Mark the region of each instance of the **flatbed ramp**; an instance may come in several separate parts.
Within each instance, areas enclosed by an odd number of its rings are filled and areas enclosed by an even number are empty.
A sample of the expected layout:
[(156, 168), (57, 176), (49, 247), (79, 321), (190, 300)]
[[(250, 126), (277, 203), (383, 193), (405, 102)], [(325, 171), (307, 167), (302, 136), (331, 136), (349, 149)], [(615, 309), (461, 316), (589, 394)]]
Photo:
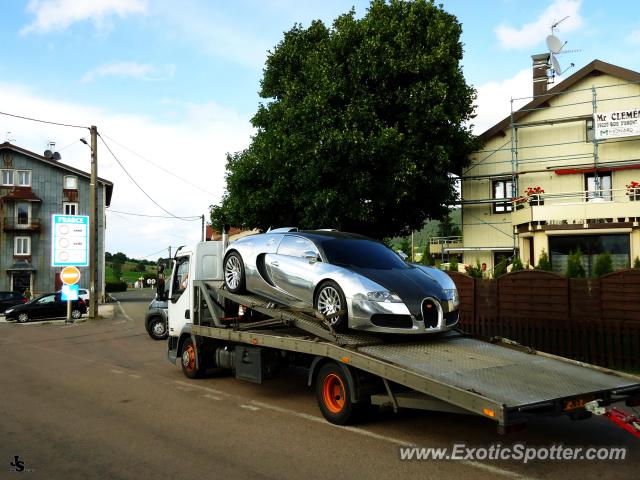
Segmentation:
[[(584, 406), (588, 401), (599, 400), (605, 405), (640, 395), (640, 380), (636, 377), (536, 351), (508, 341), (489, 341), (454, 331), (446, 333), (415, 337), (381, 335), (355, 332), (335, 333), (322, 320), (304, 312), (279, 307), (255, 295), (236, 295), (203, 282), (199, 286), (202, 307), (193, 322), (192, 334), (251, 346), (274, 348), (329, 358), (379, 377), (384, 381), (388, 400), (397, 407), (403, 397), (413, 403), (417, 393), (433, 404), (438, 403), (455, 406), (453, 411), (464, 411), (486, 416), (498, 422), (500, 427), (522, 423), (534, 415), (585, 414)], [(225, 298), (270, 317), (262, 321), (224, 325), (212, 312), (212, 297)]]

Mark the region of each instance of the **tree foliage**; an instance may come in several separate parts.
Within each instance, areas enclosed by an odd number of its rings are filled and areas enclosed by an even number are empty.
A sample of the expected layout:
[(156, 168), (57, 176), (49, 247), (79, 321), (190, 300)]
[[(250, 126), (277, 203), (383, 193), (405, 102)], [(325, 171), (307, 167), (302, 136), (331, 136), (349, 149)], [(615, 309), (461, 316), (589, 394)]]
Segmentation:
[(613, 263), (611, 255), (607, 251), (598, 255), (595, 262), (594, 266), (593, 275), (595, 277), (599, 277), (609, 273), (613, 272)]
[(519, 256), (515, 256), (512, 263), (511, 272), (521, 271), (524, 270), (524, 266)]
[(637, 257), (636, 255), (636, 257), (633, 264), (633, 268), (640, 268), (640, 257)]
[(566, 277), (569, 278), (586, 278), (586, 273), (584, 267), (582, 263), (582, 254), (579, 248), (575, 251), (570, 253), (567, 264)]
[(536, 270), (546, 271), (550, 271), (552, 270), (552, 266), (549, 260), (548, 254), (547, 254), (545, 250), (543, 250), (540, 255), (538, 261), (537, 265), (535, 267)]
[(507, 272), (507, 268), (509, 259), (506, 255), (504, 256), (499, 256), (498, 261), (498, 263), (494, 266), (493, 273), (493, 278), (496, 279), (506, 274)]
[(374, 0), (363, 18), (356, 19), (354, 10), (337, 18), (331, 28), (316, 20), (307, 29), (296, 24), (268, 56), (259, 94), (264, 100), (252, 120), (256, 131), (249, 148), (227, 156), (226, 190), (222, 204), (211, 208), (212, 225), (228, 224), (265, 229), (271, 226), (296, 226), (304, 228), (336, 228), (381, 238), (399, 235), (422, 227), (426, 218), (444, 218), (457, 195), (449, 172), (459, 172), (477, 144), (470, 131), (475, 90), (465, 83), (460, 64), (464, 50), (460, 41), (461, 27), (455, 17), (429, 1)]

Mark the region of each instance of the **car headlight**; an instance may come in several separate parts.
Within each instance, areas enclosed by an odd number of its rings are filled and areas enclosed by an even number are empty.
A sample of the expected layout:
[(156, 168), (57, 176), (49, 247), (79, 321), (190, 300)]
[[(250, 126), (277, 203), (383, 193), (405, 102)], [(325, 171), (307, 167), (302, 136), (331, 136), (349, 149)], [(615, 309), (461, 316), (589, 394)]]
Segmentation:
[(11, 313), (15, 310), (12, 308), (8, 308), (10, 309), (5, 310), (5, 313)]
[(401, 298), (395, 294), (387, 291), (375, 291), (373, 292), (368, 292), (367, 295), (368, 300), (379, 302), (393, 302), (395, 303), (402, 302)]
[(457, 289), (453, 288), (455, 289), (444, 289), (445, 299), (450, 302), (451, 308), (453, 310), (458, 308), (460, 303), (458, 294)]

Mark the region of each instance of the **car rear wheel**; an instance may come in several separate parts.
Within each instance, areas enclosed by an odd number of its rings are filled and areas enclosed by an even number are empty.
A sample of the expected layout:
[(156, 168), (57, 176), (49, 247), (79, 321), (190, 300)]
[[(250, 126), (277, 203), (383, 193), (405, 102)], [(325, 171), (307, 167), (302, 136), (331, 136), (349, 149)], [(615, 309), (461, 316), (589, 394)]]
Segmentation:
[(167, 330), (165, 320), (159, 317), (155, 317), (149, 321), (148, 332), (151, 338), (155, 340), (162, 340), (167, 338)]
[(27, 313), (20, 313), (17, 317), (17, 321), (21, 323), (25, 323), (29, 321), (29, 317)]
[(333, 329), (340, 332), (345, 331), (348, 327), (348, 314), (347, 310), (346, 299), (342, 290), (336, 282), (332, 281), (327, 281), (321, 285), (316, 295), (315, 307), (329, 322)]
[(71, 312), (71, 316), (73, 319), (77, 319), (81, 318), (82, 314), (81, 310), (77, 309), (73, 309)]
[(226, 258), (224, 264), (224, 276), (225, 284), (231, 293), (239, 294), (244, 292), (246, 283), (244, 265), (240, 254), (236, 252), (230, 252)]

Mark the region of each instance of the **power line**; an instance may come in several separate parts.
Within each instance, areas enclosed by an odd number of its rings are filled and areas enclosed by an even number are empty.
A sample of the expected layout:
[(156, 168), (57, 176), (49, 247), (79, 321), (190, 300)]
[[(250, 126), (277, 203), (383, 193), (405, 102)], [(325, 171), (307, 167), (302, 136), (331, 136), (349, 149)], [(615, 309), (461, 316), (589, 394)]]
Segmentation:
[(143, 160), (151, 164), (178, 179), (188, 184), (201, 191), (210, 195), (215, 196), (215, 194), (202, 188), (189, 180), (182, 177), (169, 170), (147, 158), (129, 148), (122, 144), (105, 134), (104, 137), (108, 138), (112, 142)]
[(150, 254), (143, 256), (142, 258), (146, 259), (147, 258), (164, 252), (168, 249), (166, 248), (162, 248), (162, 249), (156, 252), (154, 252)]
[(21, 119), (26, 120), (42, 123), (54, 125), (74, 128), (89, 129), (89, 127), (85, 126), (76, 125), (57, 122), (40, 119), (4, 112), (0, 112), (1, 115), (3, 115)]
[(202, 216), (190, 216), (180, 217), (160, 215), (151, 215), (119, 211), (110, 208), (106, 210), (107, 213), (111, 212), (121, 214), (141, 217), (158, 218), (165, 218), (169, 219), (174, 218), (178, 218), (182, 220), (193, 221), (200, 220)]
[(131, 175), (117, 157), (106, 142), (99, 132), (98, 135), (105, 146), (109, 152), (113, 157), (118, 164), (123, 170), (126, 174), (131, 180), (149, 200), (170, 216), (177, 219), (184, 220), (184, 218), (175, 215), (163, 207), (150, 196)]

